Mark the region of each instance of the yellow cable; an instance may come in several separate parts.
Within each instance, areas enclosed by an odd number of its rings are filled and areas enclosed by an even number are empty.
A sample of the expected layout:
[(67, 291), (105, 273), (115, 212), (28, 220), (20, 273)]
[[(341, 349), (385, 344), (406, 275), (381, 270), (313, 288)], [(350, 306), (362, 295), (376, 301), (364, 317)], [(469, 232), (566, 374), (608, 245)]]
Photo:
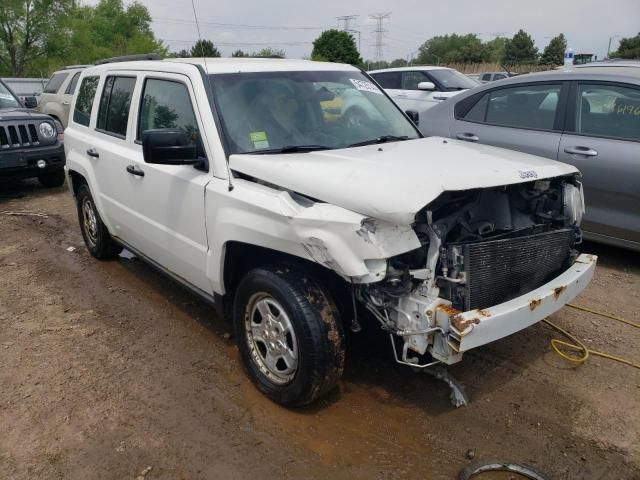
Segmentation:
[[(544, 322), (570, 339), (572, 343), (557, 339), (551, 339), (550, 343), (555, 352), (563, 358), (574, 363), (582, 364), (588, 359), (590, 355), (598, 356), (616, 361), (638, 369), (640, 369), (640, 365), (632, 362), (626, 359), (590, 349), (573, 335), (547, 319), (543, 319)], [(611, 315), (573, 304), (567, 304), (569, 307), (618, 321), (632, 326), (636, 328), (640, 328), (640, 324)], [(580, 353), (577, 355), (572, 355), (561, 350), (561, 348), (572, 350)]]

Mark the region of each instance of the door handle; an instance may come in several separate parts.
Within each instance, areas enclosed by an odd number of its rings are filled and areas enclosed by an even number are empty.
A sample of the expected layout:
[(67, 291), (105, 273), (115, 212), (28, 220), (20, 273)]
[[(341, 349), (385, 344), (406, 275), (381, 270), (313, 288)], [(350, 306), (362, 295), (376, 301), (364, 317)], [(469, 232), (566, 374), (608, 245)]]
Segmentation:
[(137, 176), (144, 177), (145, 174), (143, 170), (140, 169), (134, 165), (129, 165), (126, 167), (126, 171), (131, 174)]
[(408, 95), (406, 94), (397, 94), (397, 96), (396, 94), (397, 98), (408, 98)]
[(63, 105), (67, 106), (71, 104), (70, 103), (69, 101), (65, 101), (64, 100)]
[(86, 152), (88, 156), (95, 158), (99, 158), (99, 154), (95, 148), (91, 148), (86, 151)]
[(457, 133), (456, 138), (461, 140), (473, 142), (478, 142), (480, 138), (476, 135), (472, 133)]
[(565, 147), (563, 152), (570, 154), (588, 156), (588, 157), (597, 156), (598, 152), (595, 150), (585, 146), (574, 146), (570, 147)]

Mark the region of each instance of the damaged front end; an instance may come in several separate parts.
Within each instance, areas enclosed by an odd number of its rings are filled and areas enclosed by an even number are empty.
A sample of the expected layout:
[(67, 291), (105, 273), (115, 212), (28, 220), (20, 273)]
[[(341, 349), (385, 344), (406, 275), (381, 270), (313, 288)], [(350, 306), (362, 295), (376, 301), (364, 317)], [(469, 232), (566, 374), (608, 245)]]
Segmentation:
[(413, 229), (420, 243), (419, 247), (388, 259), (384, 280), (372, 283), (361, 283), (354, 286), (354, 296), (380, 323), (383, 329), (390, 332), (397, 362), (415, 367), (425, 367), (438, 363), (452, 364), (461, 360), (463, 352), (511, 334), (541, 320), (577, 295), (589, 283), (597, 257), (577, 254), (576, 246), (581, 243), (580, 223), (584, 210), (581, 184), (574, 175), (491, 188), (445, 192), (416, 214)]

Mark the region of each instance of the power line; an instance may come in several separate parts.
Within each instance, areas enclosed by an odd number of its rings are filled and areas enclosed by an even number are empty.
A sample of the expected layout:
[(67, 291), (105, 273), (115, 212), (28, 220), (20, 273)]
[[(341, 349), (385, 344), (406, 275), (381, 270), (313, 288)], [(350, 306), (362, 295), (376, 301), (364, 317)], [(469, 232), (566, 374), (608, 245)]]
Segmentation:
[[(218, 46), (303, 46), (310, 45), (314, 42), (290, 41), (283, 42), (216, 42), (215, 45)], [(197, 42), (197, 40), (171, 39), (162, 38), (163, 41), (169, 43), (174, 43), (193, 44)]]
[(369, 18), (376, 21), (376, 26), (373, 32), (375, 35), (375, 41), (374, 45), (375, 49), (375, 58), (376, 62), (380, 62), (383, 58), (384, 34), (387, 31), (383, 28), (384, 20), (389, 18), (392, 12), (388, 12), (384, 14), (380, 13), (376, 14), (370, 14)]
[[(347, 15), (345, 16), (336, 17), (339, 24), (342, 22), (342, 26), (341, 30), (342, 30), (351, 34), (358, 34), (358, 52), (361, 53), (361, 32), (353, 28), (351, 22), (356, 20), (360, 15)], [(338, 27), (340, 28), (340, 24)]]
[[(218, 27), (244, 29), (269, 30), (322, 30), (331, 27), (321, 26), (299, 26), (277, 25), (258, 25), (242, 24), (224, 23), (208, 21), (199, 21), (199, 24), (214, 27)], [(152, 20), (155, 23), (167, 23), (187, 25), (195, 25), (196, 21), (185, 19), (175, 19), (163, 17), (153, 17)]]

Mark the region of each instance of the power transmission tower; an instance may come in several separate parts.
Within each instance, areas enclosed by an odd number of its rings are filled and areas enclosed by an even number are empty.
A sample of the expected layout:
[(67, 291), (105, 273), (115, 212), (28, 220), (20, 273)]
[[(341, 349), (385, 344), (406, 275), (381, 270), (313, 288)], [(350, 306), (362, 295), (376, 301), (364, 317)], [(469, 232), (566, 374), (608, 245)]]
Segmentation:
[(370, 14), (369, 18), (376, 21), (376, 26), (373, 32), (375, 35), (375, 41), (374, 45), (375, 49), (375, 59), (377, 63), (383, 60), (384, 35), (386, 31), (383, 27), (384, 21), (390, 17), (391, 11), (386, 13)]
[(339, 23), (343, 23), (342, 24), (341, 30), (346, 31), (348, 32), (352, 30), (351, 25), (352, 27), (351, 22), (357, 19), (359, 15), (348, 15), (344, 16), (336, 17)]
[(352, 22), (356, 20), (360, 15), (347, 15), (345, 16), (336, 17), (339, 23), (342, 23), (341, 31), (342, 30), (349, 33), (358, 35), (358, 48), (359, 54), (361, 51), (361, 32), (353, 28)]

